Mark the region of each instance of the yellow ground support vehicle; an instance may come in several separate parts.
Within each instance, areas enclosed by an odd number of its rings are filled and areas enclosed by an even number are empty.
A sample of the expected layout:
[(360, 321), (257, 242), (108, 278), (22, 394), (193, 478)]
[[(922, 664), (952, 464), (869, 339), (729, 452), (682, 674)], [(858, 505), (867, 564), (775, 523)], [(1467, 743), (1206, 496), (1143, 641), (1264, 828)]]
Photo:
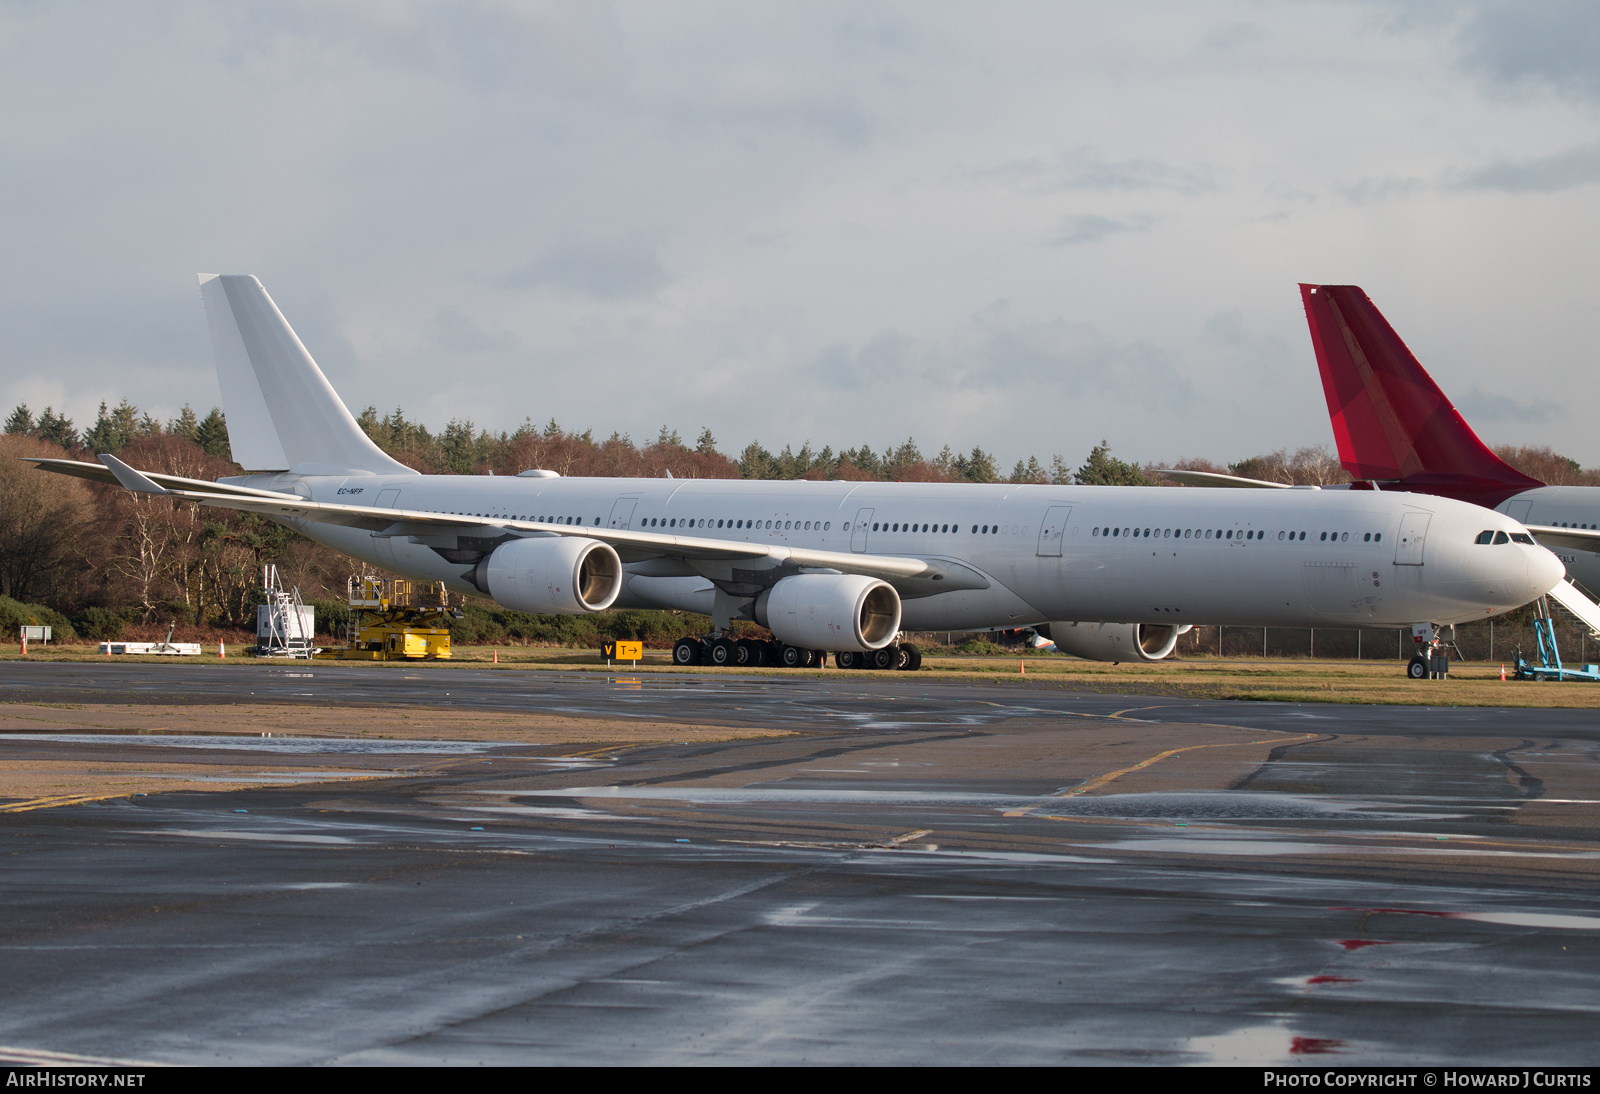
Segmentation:
[(460, 611), (448, 608), (446, 591), (441, 585), (367, 576), (351, 577), (347, 584), (350, 619), (341, 629), (342, 644), (325, 650), (317, 656), (322, 659), (355, 660), (392, 660), (447, 659), (451, 657), (448, 619), (460, 617)]

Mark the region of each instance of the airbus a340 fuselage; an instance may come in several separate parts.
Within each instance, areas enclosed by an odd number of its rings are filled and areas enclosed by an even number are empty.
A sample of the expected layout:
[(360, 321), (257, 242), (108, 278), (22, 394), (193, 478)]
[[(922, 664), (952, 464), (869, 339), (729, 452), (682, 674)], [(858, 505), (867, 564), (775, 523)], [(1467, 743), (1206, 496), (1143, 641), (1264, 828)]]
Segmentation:
[[(480, 476), (249, 477), (227, 481), (270, 490), (302, 490), (312, 501), (468, 517), (492, 525), (422, 536), (379, 533), (287, 517), (299, 530), (346, 553), (418, 579), (441, 581), (458, 592), (482, 596), (472, 569), (503, 534), (535, 534), (554, 525), (566, 536), (634, 531), (655, 537), (854, 555), (864, 564), (879, 555), (948, 562), (939, 580), (889, 579), (900, 589), (905, 629), (922, 630), (1016, 626), (1063, 619), (1153, 624), (1376, 625), (1466, 621), (1525, 604), (1559, 578), (1557, 561), (1504, 516), (1451, 500), (1369, 492), (1247, 492), (1234, 490), (795, 481), (519, 478)], [(684, 608), (712, 614), (715, 584), (745, 596), (786, 573), (839, 567), (787, 566), (779, 559), (729, 561), (679, 556), (663, 541), (632, 562), (623, 543), (625, 581), (617, 605)], [(1503, 531), (1507, 543), (1476, 543), (1483, 530)]]

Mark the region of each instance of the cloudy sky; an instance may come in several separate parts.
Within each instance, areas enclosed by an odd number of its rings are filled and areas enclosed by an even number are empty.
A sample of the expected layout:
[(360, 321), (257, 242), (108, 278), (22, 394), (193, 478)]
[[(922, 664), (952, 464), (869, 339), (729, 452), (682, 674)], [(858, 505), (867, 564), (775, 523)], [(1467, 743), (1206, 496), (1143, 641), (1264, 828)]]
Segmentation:
[(454, 417), (511, 430), (525, 418), (649, 438), (665, 423), (689, 437), (709, 425), (725, 452), (749, 443), (983, 445), (1009, 462), (1032, 453), (1078, 461), (1104, 436), (1127, 459), (1229, 458), (1331, 439), (1296, 282), (1361, 284), (1488, 442), (1547, 443), (1591, 466), (1600, 465), (1595, 379), (1600, 239), (1600, 4), (1568, 2), (974, 4), (870, 3), (247, 2), (209, 4), (0, 3), (0, 403), (63, 408), (85, 425), (99, 401), (123, 398), (164, 415), (218, 401), (195, 272), (256, 273), (352, 408), (397, 406), (437, 427)]

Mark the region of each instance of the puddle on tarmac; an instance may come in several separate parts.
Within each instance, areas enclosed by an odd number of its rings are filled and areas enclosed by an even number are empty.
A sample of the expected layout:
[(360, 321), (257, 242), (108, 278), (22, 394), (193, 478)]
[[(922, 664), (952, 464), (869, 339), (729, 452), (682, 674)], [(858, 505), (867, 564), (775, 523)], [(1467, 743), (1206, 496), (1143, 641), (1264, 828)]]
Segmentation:
[(1261, 1065), (1290, 1062), (1295, 1056), (1339, 1054), (1346, 1046), (1346, 1041), (1328, 1038), (1315, 1038), (1296, 1035), (1279, 1024), (1240, 1028), (1218, 1036), (1190, 1038), (1185, 1045), (1189, 1050), (1203, 1055), (1205, 1063), (1222, 1064)]
[(911, 805), (919, 804), (984, 806), (1012, 810), (1020, 805), (1035, 804), (1047, 799), (1009, 795), (929, 791), (658, 787), (597, 786), (547, 790), (477, 791), (507, 796), (684, 801), (699, 804), (739, 804), (794, 803)]
[[(1215, 791), (1183, 793), (1157, 793), (1050, 798), (1048, 808), (1035, 811), (1035, 816), (1090, 817), (1208, 821), (1247, 820), (1329, 820), (1333, 819), (1416, 820), (1460, 819), (1463, 813), (1441, 811), (1437, 802), (1409, 807), (1398, 802), (1338, 796), (1320, 796), (1273, 793)], [(1474, 811), (1481, 810), (1481, 803), (1473, 802)]]
[(1469, 912), (1465, 913), (1450, 913), (1453, 918), (1503, 925), (1553, 929), (1600, 930), (1600, 917), (1546, 913), (1488, 912)]

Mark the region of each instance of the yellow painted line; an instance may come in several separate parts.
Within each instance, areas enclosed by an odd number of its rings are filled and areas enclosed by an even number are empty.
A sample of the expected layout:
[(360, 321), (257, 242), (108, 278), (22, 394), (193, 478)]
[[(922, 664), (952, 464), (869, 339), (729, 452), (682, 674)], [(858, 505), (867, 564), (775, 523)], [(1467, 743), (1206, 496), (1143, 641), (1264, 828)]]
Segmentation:
[(1113, 719), (1118, 719), (1125, 715), (1139, 711), (1161, 709), (1172, 704), (1157, 704), (1132, 708), (1128, 708), (1110, 713), (1107, 717)]
[(897, 845), (932, 834), (932, 830), (916, 830), (893, 838), (884, 842), (883, 846), (893, 846)]
[(0, 807), (0, 813), (15, 813), (55, 807), (131, 796), (132, 791), (122, 791), (117, 793), (94, 795), (80, 795), (42, 798), (8, 804)]
[[(1289, 737), (1237, 742), (1222, 742), (1181, 747), (1164, 751), (1127, 767), (1101, 775), (1082, 785), (1051, 796), (1060, 797), (1079, 796), (1098, 789), (1127, 774), (1150, 766), (1164, 759), (1187, 751), (1219, 747), (1237, 747), (1251, 745), (1285, 743), (1312, 739), (1319, 734), (1310, 733)], [(1026, 816), (1039, 806), (1032, 806), (1025, 809), (1008, 812), (1002, 815), (1008, 817)]]

